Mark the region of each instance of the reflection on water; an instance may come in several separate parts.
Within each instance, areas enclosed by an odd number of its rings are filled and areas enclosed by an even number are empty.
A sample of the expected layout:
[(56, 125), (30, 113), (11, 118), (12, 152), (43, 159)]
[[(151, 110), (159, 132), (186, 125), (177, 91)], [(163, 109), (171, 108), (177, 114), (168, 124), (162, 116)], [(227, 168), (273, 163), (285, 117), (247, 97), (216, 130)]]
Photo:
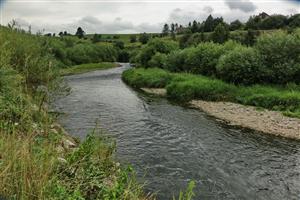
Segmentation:
[(119, 160), (124, 163), (131, 163), (138, 173), (140, 179), (147, 182), (147, 191), (158, 191), (158, 199), (170, 199), (173, 193), (178, 193), (179, 189), (184, 188), (191, 179), (196, 181), (197, 187), (195, 191), (198, 199), (204, 200), (209, 199), (235, 199), (239, 200), (246, 199), (273, 200), (300, 199), (300, 143), (237, 129), (223, 125), (201, 112), (171, 104), (166, 99), (153, 98), (139, 94), (125, 85), (120, 79), (121, 73), (129, 66), (125, 65), (123, 67), (109, 70), (92, 72), (80, 75), (68, 76), (66, 80), (72, 89), (72, 93), (68, 96), (58, 99), (55, 104), (56, 109), (66, 114), (61, 116), (60, 121), (69, 132), (76, 136), (83, 138), (95, 125), (95, 121), (99, 121), (101, 126), (108, 131), (117, 141), (117, 155)]

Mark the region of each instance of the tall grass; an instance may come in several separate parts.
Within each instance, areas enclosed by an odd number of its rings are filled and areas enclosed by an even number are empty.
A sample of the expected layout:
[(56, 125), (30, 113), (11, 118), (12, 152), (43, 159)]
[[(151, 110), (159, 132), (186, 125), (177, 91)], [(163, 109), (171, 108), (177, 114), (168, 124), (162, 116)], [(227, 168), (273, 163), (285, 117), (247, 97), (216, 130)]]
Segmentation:
[[(60, 89), (60, 77), (57, 67), (59, 63), (48, 47), (48, 40), (41, 36), (33, 36), (21, 30), (16, 30), (0, 27), (0, 147), (0, 198), (11, 199), (31, 200), (50, 199), (56, 200), (67, 199), (122, 199), (126, 200), (137, 199), (152, 199), (152, 197), (144, 195), (142, 186), (135, 179), (133, 170), (120, 167), (114, 160), (115, 144), (110, 140), (106, 139), (102, 136), (89, 136), (86, 141), (81, 144), (75, 144), (77, 148), (67, 148), (63, 145), (67, 138), (63, 133), (61, 129), (55, 128), (53, 124), (55, 120), (48, 112), (46, 104), (49, 99), (50, 94)], [(82, 68), (92, 68), (96, 66), (87, 65)], [(107, 63), (104, 67), (111, 67)]]
[(188, 102), (193, 99), (199, 99), (213, 101), (228, 101), (240, 103), (246, 105), (256, 106), (273, 110), (281, 111), (285, 114), (295, 117), (300, 117), (300, 93), (298, 85), (289, 85), (285, 87), (260, 85), (248, 86), (238, 86), (224, 82), (220, 80), (202, 76), (183, 73), (171, 73), (161, 69), (153, 68), (155, 69), (131, 69), (123, 73), (123, 80), (130, 85), (137, 87), (165, 87), (167, 90), (167, 94), (170, 99), (182, 102)]
[(40, 199), (44, 199), (45, 195), (44, 189), (53, 175), (53, 169), (57, 161), (55, 147), (50, 143), (45, 141), (37, 145), (37, 137), (33, 135), (23, 137), (16, 133), (8, 134), (1, 132), (0, 139), (0, 152), (1, 157), (0, 162), (0, 195), (9, 199), (20, 199), (25, 200)]

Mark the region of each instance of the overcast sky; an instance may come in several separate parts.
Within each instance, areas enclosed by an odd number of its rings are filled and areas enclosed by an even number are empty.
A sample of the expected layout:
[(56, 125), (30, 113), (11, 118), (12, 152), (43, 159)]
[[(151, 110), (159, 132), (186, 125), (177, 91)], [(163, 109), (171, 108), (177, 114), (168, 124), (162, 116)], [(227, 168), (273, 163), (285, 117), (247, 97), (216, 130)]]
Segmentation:
[(33, 31), (45, 29), (45, 33), (50, 32), (57, 32), (66, 30), (71, 33), (75, 32), (77, 27), (80, 26), (88, 33), (119, 33), (160, 32), (164, 23), (176, 22), (184, 25), (195, 19), (200, 21), (205, 20), (208, 15), (221, 16), (228, 22), (238, 19), (244, 21), (248, 19), (250, 15), (257, 14), (264, 11), (270, 14), (282, 14), (287, 15), (300, 13), (300, 4), (298, 0), (184, 0), (118, 0), (42, 0), (0, 0), (0, 24), (5, 25), (14, 18), (25, 28), (31, 25)]

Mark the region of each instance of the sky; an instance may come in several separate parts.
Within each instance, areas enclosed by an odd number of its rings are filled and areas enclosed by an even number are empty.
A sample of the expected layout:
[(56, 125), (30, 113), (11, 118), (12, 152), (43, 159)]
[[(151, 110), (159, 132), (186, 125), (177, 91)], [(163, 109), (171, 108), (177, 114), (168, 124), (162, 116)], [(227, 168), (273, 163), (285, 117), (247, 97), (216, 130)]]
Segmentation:
[(184, 0), (88, 0), (0, 0), (0, 23), (5, 26), (14, 18), (22, 28), (27, 29), (30, 25), (33, 32), (40, 31), (55, 33), (65, 30), (70, 33), (75, 33), (78, 26), (81, 26), (86, 33), (130, 33), (153, 32), (160, 32), (164, 23), (171, 23), (173, 22), (185, 25), (190, 21), (196, 20), (201, 21), (205, 20), (210, 13), (215, 17), (222, 17), (228, 22), (238, 19), (245, 22), (250, 16), (262, 12), (266, 12), (269, 14), (279, 14), (288, 15), (300, 13), (300, 0)]

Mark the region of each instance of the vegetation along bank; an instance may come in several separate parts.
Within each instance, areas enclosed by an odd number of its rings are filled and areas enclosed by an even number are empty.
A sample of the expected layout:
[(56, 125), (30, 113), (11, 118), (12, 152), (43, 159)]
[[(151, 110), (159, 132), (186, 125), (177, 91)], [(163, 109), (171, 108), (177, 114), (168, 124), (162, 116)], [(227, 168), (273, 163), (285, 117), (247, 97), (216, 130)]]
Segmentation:
[(232, 124), (264, 132), (291, 138), (300, 139), (300, 121), (299, 117), (300, 99), (300, 91), (292, 87), (294, 86), (284, 88), (278, 87), (272, 87), (260, 85), (248, 86), (237, 86), (215, 79), (202, 76), (183, 73), (172, 73), (158, 68), (148, 69), (139, 68), (141, 69), (131, 69), (123, 73), (123, 80), (130, 85), (136, 88), (140, 88), (145, 92), (167, 97), (172, 100), (191, 105), (192, 107), (199, 108), (213, 116), (224, 120)]
[(60, 126), (55, 123), (55, 117), (48, 112), (46, 104), (51, 100), (50, 96), (65, 91), (61, 87), (60, 69), (65, 65), (61, 64), (67, 60), (73, 63), (70, 54), (66, 57), (60, 57), (54, 54), (52, 45), (65, 44), (64, 40), (48, 38), (41, 36), (35, 36), (18, 29), (1, 27), (0, 32), (0, 124), (0, 196), (6, 199), (84, 199), (152, 199), (143, 193), (142, 186), (135, 181), (134, 174), (131, 168), (121, 167), (113, 158), (115, 147), (114, 141), (101, 134), (91, 134), (81, 144), (66, 134)]
[[(201, 24), (193, 23), (193, 25), (182, 28), (186, 31), (191, 30), (190, 36), (186, 33), (178, 39), (169, 40), (156, 38), (151, 40), (139, 50), (131, 60), (136, 64), (137, 68), (123, 72), (123, 81), (136, 88), (142, 88), (145, 92), (166, 95), (170, 99), (183, 103), (188, 103), (209, 113), (214, 116), (225, 120), (233, 124), (265, 132), (292, 138), (300, 138), (300, 85), (300, 29), (296, 27), (285, 30), (281, 28), (264, 32), (258, 28), (261, 33), (253, 37), (251, 43), (246, 43), (247, 36), (241, 41), (232, 39), (226, 23), (219, 22), (208, 36), (190, 41), (197, 33), (193, 33), (193, 27), (203, 29), (209, 24), (211, 16)], [(254, 17), (263, 23), (274, 18), (263, 13)], [(166, 37), (174, 32), (167, 32), (169, 26), (165, 25), (163, 31)], [(240, 28), (250, 26), (252, 17), (248, 22)], [(188, 35), (189, 40), (182, 40)]]
[[(112, 200), (155, 199), (154, 195), (148, 195), (144, 193), (142, 184), (138, 183), (135, 178), (135, 174), (132, 168), (121, 166), (114, 158), (114, 153), (116, 146), (114, 140), (105, 136), (104, 132), (95, 130), (82, 143), (70, 136), (56, 123), (56, 118), (47, 110), (53, 96), (63, 94), (67, 91), (62, 82), (61, 74), (72, 74), (95, 69), (104, 69), (117, 66), (116, 64), (107, 62), (117, 61), (114, 53), (115, 47), (108, 45), (103, 47), (77, 38), (67, 37), (56, 38), (30, 34), (11, 25), (10, 28), (0, 26), (0, 156), (0, 198), (29, 200), (38, 199), (103, 199)], [(194, 183), (192, 181), (186, 193), (181, 193), (192, 199)], [(85, 54), (90, 47), (93, 54)], [(94, 64), (85, 64), (89, 62)]]

